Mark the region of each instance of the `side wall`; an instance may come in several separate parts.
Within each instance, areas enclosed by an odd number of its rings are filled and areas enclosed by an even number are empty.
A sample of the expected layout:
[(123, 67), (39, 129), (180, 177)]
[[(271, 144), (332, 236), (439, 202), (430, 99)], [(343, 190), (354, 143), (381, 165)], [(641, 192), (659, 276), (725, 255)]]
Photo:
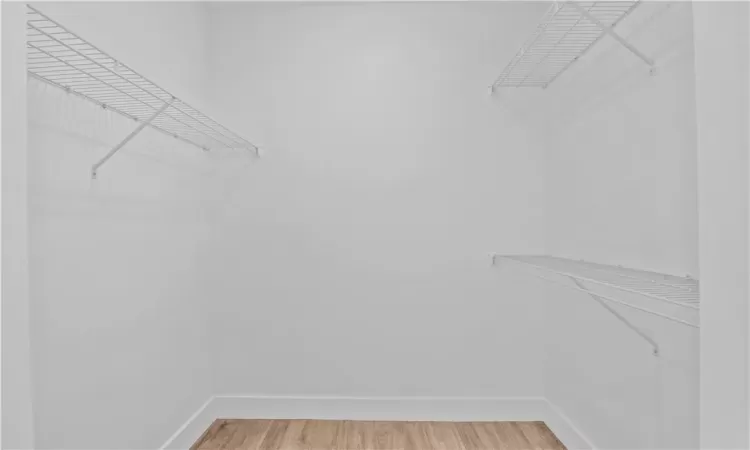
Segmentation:
[[(116, 449), (157, 449), (212, 394), (211, 367), (207, 362), (210, 343), (207, 332), (202, 257), (211, 232), (213, 195), (223, 182), (211, 172), (215, 167), (212, 155), (146, 129), (101, 168), (97, 182), (90, 181), (89, 167), (134, 128), (132, 122), (37, 80), (29, 80), (29, 124), (28, 171), (30, 244), (30, 283), (37, 448)], [(203, 86), (205, 5), (194, 3), (52, 3), (36, 7), (156, 81), (187, 101), (199, 104)]]
[(2, 3), (2, 10), (2, 244), (2, 425), (2, 448), (17, 449), (28, 449), (33, 447), (32, 393), (30, 361), (29, 277), (28, 246), (27, 172), (26, 149), (27, 132), (26, 109), (26, 82), (25, 5), (21, 3)]
[[(592, 50), (532, 101), (548, 123), (548, 252), (554, 255), (683, 275), (698, 276), (696, 108), (691, 3), (644, 2), (616, 30), (657, 63), (657, 76), (649, 76), (648, 65), (606, 35)], [(547, 322), (546, 396), (569, 416), (598, 448), (698, 448), (699, 376), (698, 330), (618, 306), (618, 310), (660, 344), (661, 356), (651, 356), (651, 347), (588, 296), (553, 287), (548, 287)]]
[(643, 2), (616, 29), (634, 45), (656, 61), (657, 75), (650, 76), (646, 64), (613, 39), (606, 36), (587, 54), (533, 101), (549, 122), (548, 185), (550, 194), (547, 206), (550, 216), (547, 245), (550, 254), (673, 274), (698, 276), (697, 174), (695, 84), (693, 57), (692, 12), (690, 3)]
[(537, 396), (542, 393), (540, 307), (539, 294), (512, 274), (490, 267), (490, 253), (542, 252), (544, 191), (541, 160), (533, 133), (501, 97), (490, 97), (486, 88), (502, 68), (496, 63), (514, 55), (519, 37), (534, 24), (547, 5), (530, 3), (340, 4), (227, 4), (216, 5), (212, 18), (213, 55), (215, 97), (238, 131), (258, 139), (266, 154), (238, 185), (227, 207), (215, 260), (223, 262), (217, 273), (213, 325), (222, 341), (216, 345), (217, 394), (343, 397), (500, 397)]
[(748, 261), (748, 187), (748, 161), (750, 115), (748, 111), (750, 40), (750, 8), (746, 2), (698, 2), (695, 6), (695, 61), (698, 129), (700, 256), (702, 308), (701, 351), (700, 420), (701, 448), (749, 448), (748, 381), (748, 277), (750, 267)]

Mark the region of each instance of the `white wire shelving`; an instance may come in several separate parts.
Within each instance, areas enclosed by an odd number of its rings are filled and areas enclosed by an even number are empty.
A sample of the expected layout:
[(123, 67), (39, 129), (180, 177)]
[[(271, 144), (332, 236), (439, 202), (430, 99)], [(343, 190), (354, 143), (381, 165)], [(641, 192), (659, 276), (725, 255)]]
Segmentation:
[(655, 356), (659, 351), (658, 344), (646, 333), (611, 306), (617, 305), (651, 315), (692, 328), (699, 328), (700, 297), (698, 280), (687, 277), (679, 277), (665, 274), (550, 256), (532, 255), (492, 255), (492, 265), (498, 265), (502, 262), (508, 262), (530, 269), (534, 276), (569, 290), (585, 293), (598, 302), (618, 319), (652, 345)]
[(601, 39), (606, 34), (615, 39), (651, 67), (651, 74), (655, 73), (654, 61), (642, 53), (612, 30), (623, 19), (632, 12), (639, 2), (635, 1), (609, 1), (587, 2), (555, 1), (546, 12), (535, 30), (525, 42), (490, 87), (491, 92), (500, 87), (538, 87), (545, 88), (554, 81)]
[(27, 67), (29, 75), (90, 101), (105, 109), (111, 110), (139, 123), (136, 129), (93, 166), (91, 172), (92, 178), (96, 178), (98, 168), (144, 128), (149, 127), (207, 151), (221, 148), (250, 150), (258, 157), (258, 147), (173, 95), (120, 61), (79, 36), (31, 6), (27, 4)]

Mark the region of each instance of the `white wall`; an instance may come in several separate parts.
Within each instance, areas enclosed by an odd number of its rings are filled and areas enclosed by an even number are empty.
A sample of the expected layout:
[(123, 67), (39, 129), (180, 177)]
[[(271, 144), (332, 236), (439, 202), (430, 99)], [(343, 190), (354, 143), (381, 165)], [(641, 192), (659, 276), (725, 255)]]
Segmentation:
[[(696, 115), (691, 3), (645, 2), (616, 28), (635, 46), (656, 61), (658, 75), (649, 77), (648, 66), (608, 36), (545, 90), (512, 99), (525, 102), (547, 122), (547, 214), (547, 251), (555, 255), (682, 275), (698, 276)], [(597, 448), (694, 448), (698, 447), (699, 387), (698, 330), (628, 309), (615, 307), (646, 332), (661, 346), (661, 357), (653, 358), (650, 346), (588, 296), (551, 287), (547, 290), (547, 350), (545, 391), (548, 398), (562, 409), (583, 431)]]
[[(103, 167), (98, 185), (89, 186), (89, 164), (133, 126), (45, 85), (31, 85), (30, 168), (31, 281), (37, 434), (39, 447), (143, 448), (161, 444), (211, 393), (304, 396), (549, 396), (600, 448), (697, 447), (698, 435), (697, 333), (625, 311), (663, 346), (661, 359), (590, 299), (566, 295), (508, 271), (489, 268), (489, 252), (553, 254), (698, 276), (695, 119), (691, 4), (644, 4), (618, 29), (658, 62), (660, 75), (650, 78), (642, 62), (607, 38), (546, 91), (501, 91), (489, 98), (485, 90), (548, 5), (529, 3), (351, 4), (77, 4), (40, 4), (40, 8), (184, 98), (264, 147), (264, 158), (255, 164), (238, 155), (212, 157), (146, 132)], [(117, 37), (143, 25), (131, 40)], [(158, 35), (159, 47), (147, 42)]]
[(21, 3), (2, 3), (2, 103), (3, 111), (2, 134), (2, 367), (2, 448), (23, 449), (33, 448), (32, 394), (30, 362), (28, 240), (26, 139), (27, 127), (26, 119), (25, 16), (25, 5)]
[(214, 98), (231, 126), (266, 147), (265, 156), (249, 173), (226, 204), (224, 224), (217, 234), (216, 300), (212, 327), (222, 339), (215, 346), (218, 394), (357, 396), (534, 396), (542, 393), (540, 307), (533, 292), (520, 291), (523, 282), (489, 267), (491, 252), (542, 252), (544, 191), (541, 163), (533, 134), (500, 97), (489, 98), (486, 88), (546, 7), (542, 4), (478, 3), (413, 4), (224, 4), (212, 8), (212, 57)]
[(702, 448), (746, 448), (750, 447), (748, 419), (748, 286), (748, 149), (750, 142), (748, 135), (749, 62), (750, 54), (748, 29), (750, 20), (748, 4), (743, 2), (699, 2), (694, 6), (696, 91), (698, 111), (697, 119), (698, 129), (700, 260), (702, 305), (700, 401), (701, 405), (700, 428)]
[(691, 3), (644, 2), (616, 28), (634, 45), (657, 62), (657, 76), (649, 76), (646, 64), (613, 39), (605, 36), (601, 42), (537, 98), (534, 104), (550, 123), (548, 160), (549, 213), (548, 250), (553, 254), (674, 274), (698, 276), (697, 179), (695, 127), (695, 106)]
[[(38, 448), (158, 448), (212, 394), (211, 367), (207, 363), (210, 342), (206, 329), (202, 255), (210, 236), (212, 207), (225, 182), (212, 171), (222, 169), (216, 157), (147, 129), (101, 167), (96, 184), (89, 179), (90, 166), (135, 127), (132, 122), (37, 80), (29, 81), (29, 148), (30, 280), (35, 399), (36, 440)], [(162, 81), (177, 96), (200, 96), (205, 65), (202, 59), (204, 6), (200, 4), (82, 3), (78, 4), (39, 4), (40, 9), (153, 79)]]

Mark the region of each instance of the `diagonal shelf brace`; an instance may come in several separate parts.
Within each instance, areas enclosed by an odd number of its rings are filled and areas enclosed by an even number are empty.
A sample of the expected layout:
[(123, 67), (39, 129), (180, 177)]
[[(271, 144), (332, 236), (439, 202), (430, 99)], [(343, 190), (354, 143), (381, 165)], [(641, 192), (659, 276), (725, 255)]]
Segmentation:
[(98, 169), (105, 163), (128, 142), (132, 139), (154, 120), (170, 106), (175, 99), (173, 98), (168, 101), (150, 117), (144, 121), (134, 130), (118, 144), (113, 148), (101, 159), (92, 166), (91, 171), (91, 175), (92, 179), (96, 179)]
[(585, 9), (575, 2), (572, 1), (567, 3), (575, 8), (579, 13), (598, 26), (606, 33), (621, 44), (651, 67), (653, 72), (655, 64), (654, 60), (646, 56), (626, 40), (616, 33), (611, 27), (604, 24)]
[(653, 356), (659, 356), (659, 347), (657, 343), (642, 330), (633, 324), (613, 308), (605, 302), (606, 301), (588, 289), (577, 279), (569, 276), (568, 278), (581, 290), (586, 292), (604, 308), (625, 325), (650, 344), (653, 348)]
[[(593, 292), (585, 286), (585, 281), (598, 282), (595, 280), (582, 279), (576, 275), (529, 262), (517, 260), (510, 256), (506, 255), (491, 254), (492, 260), (491, 266), (496, 266), (500, 259), (506, 260), (534, 268), (540, 271), (548, 271), (563, 278), (567, 278), (571, 280), (573, 284), (569, 284), (557, 279), (551, 278), (539, 273), (533, 273), (532, 276), (567, 289), (584, 293), (590, 296), (622, 323), (648, 343), (653, 348), (652, 352), (654, 356), (660, 356), (660, 348), (657, 342), (642, 329), (635, 325), (614, 308), (612, 304), (616, 304), (666, 319), (675, 322), (695, 328), (699, 328), (699, 326), (684, 320), (643, 307), (631, 304), (631, 303), (605, 295)], [(608, 286), (615, 289), (622, 290), (621, 286), (612, 284)], [(634, 294), (639, 292), (632, 291)]]

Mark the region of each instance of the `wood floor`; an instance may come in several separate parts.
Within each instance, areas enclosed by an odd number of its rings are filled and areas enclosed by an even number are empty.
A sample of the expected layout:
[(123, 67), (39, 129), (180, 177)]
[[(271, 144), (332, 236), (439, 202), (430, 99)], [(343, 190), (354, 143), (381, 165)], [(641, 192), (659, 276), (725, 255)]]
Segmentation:
[(214, 422), (199, 440), (192, 446), (190, 450), (283, 450), (481, 450), (566, 450), (562, 444), (543, 422), (383, 422), (359, 421), (290, 420), (221, 419)]

